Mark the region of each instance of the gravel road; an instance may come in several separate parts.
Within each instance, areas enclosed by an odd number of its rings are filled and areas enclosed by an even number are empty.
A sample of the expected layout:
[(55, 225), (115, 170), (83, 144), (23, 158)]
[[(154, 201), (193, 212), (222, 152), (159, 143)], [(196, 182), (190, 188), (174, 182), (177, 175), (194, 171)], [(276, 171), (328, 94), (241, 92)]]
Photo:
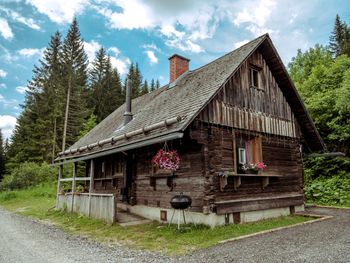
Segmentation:
[(184, 257), (170, 258), (158, 254), (116, 246), (111, 247), (103, 245), (81, 238), (67, 234), (53, 226), (37, 222), (27, 218), (21, 217), (0, 209), (0, 262), (12, 263), (27, 262), (57, 262), (61, 263), (80, 262), (156, 262), (195, 262), (272, 262), (308, 262), (312, 263), (333, 262), (350, 262), (350, 210), (321, 208), (309, 208), (308, 212), (316, 214), (332, 215), (334, 218), (327, 220), (261, 235), (219, 245), (203, 250), (198, 251)]

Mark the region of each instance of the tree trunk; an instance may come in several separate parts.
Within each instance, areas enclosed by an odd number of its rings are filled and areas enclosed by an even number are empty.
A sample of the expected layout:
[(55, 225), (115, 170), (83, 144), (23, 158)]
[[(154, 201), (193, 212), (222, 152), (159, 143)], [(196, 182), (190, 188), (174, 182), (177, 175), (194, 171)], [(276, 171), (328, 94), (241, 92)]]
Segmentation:
[(67, 100), (65, 114), (64, 129), (63, 133), (62, 146), (62, 151), (66, 150), (65, 149), (66, 139), (67, 128), (68, 122), (69, 106), (70, 102), (71, 84), (71, 76), (69, 76), (68, 90), (67, 95)]

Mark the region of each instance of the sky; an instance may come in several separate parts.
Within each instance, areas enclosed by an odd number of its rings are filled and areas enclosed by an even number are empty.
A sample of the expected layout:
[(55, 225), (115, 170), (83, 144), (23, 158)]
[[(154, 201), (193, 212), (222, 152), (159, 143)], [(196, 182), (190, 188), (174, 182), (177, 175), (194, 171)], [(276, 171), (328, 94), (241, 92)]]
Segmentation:
[(102, 46), (107, 50), (113, 64), (124, 77), (131, 62), (137, 62), (145, 80), (158, 79), (162, 85), (169, 82), (169, 66), (168, 57), (176, 53), (190, 59), (190, 69), (195, 69), (211, 61), (265, 33), (269, 33), (286, 67), (299, 48), (304, 51), (318, 43), (324, 45), (328, 44), (330, 34), (333, 29), (336, 13), (348, 24), (350, 19), (350, 0), (314, 0), (300, 1), (278, 0), (175, 0), (4, 0), (0, 0), (0, 128), (6, 138), (10, 137), (24, 101), (27, 82), (31, 79), (33, 67), (39, 60), (52, 35), (58, 30), (65, 36), (73, 17), (77, 18), (89, 61), (93, 60), (97, 50)]

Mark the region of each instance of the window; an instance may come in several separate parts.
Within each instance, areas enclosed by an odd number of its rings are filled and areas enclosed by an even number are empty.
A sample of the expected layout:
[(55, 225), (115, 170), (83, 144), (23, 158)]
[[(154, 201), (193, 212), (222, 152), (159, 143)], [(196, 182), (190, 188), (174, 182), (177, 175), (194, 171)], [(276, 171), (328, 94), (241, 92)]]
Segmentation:
[(115, 156), (113, 160), (113, 174), (115, 175), (124, 173), (123, 172), (123, 162), (120, 156)]
[(250, 82), (250, 86), (257, 88), (259, 88), (259, 70), (252, 68), (250, 68), (250, 79), (249, 77)]
[(244, 148), (238, 148), (238, 163), (244, 165), (242, 164), (246, 164), (246, 149)]
[(242, 165), (247, 164), (255, 164), (258, 162), (263, 161), (262, 156), (262, 142), (261, 137), (257, 136), (257, 137), (250, 138), (244, 137), (236, 137), (236, 146), (237, 160), (236, 158), (237, 164), (237, 172), (239, 173), (243, 173), (242, 168), (241, 170)]

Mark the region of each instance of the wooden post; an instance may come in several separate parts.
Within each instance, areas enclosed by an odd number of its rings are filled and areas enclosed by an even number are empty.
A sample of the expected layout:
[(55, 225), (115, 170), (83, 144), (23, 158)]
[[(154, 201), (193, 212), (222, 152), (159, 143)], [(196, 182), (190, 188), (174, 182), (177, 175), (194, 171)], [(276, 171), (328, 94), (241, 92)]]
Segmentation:
[(232, 138), (233, 155), (233, 170), (234, 174), (237, 174), (237, 162), (236, 147), (236, 140), (235, 131), (233, 131)]
[(72, 192), (71, 207), (71, 212), (73, 212), (74, 202), (74, 198), (76, 187), (76, 182), (75, 178), (76, 180), (77, 168), (77, 162), (74, 162), (73, 165), (73, 173), (72, 188)]
[(91, 194), (93, 189), (94, 179), (94, 161), (95, 160), (91, 159), (90, 164), (90, 177), (89, 194), (89, 200), (88, 202), (89, 206), (89, 210), (88, 215), (90, 218), (91, 212)]
[(60, 184), (62, 176), (62, 165), (59, 165), (58, 178), (57, 187), (56, 202), (56, 209), (58, 209), (58, 203), (60, 188), (61, 185)]

